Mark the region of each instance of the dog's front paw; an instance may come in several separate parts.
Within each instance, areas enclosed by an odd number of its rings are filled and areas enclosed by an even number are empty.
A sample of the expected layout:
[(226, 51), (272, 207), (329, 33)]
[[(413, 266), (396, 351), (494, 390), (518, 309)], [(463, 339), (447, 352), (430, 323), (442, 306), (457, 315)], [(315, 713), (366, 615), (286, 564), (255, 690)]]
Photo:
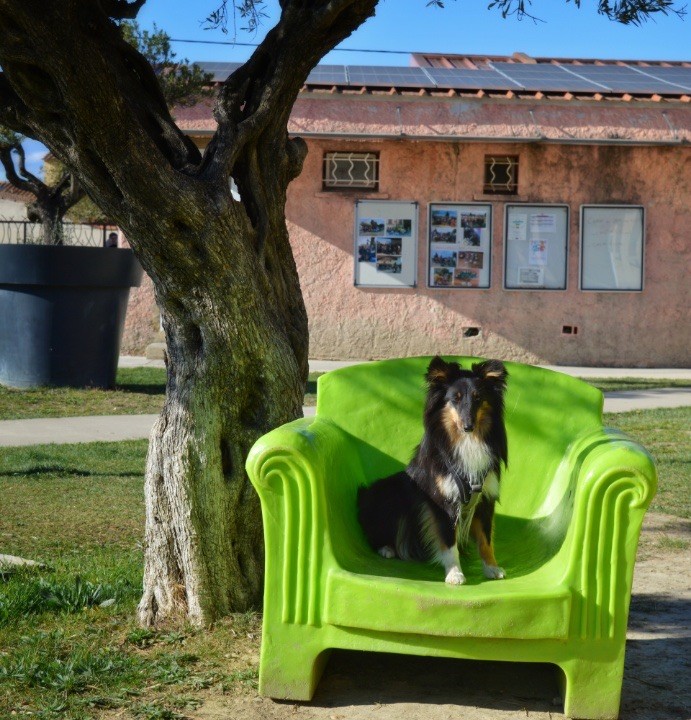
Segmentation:
[(506, 576), (505, 570), (497, 566), (492, 565), (488, 565), (483, 563), (483, 568), (485, 577), (489, 579), (504, 579)]
[(452, 567), (448, 572), (444, 581), (448, 584), (455, 585), (461, 585), (465, 583), (466, 579), (462, 571), (456, 567)]

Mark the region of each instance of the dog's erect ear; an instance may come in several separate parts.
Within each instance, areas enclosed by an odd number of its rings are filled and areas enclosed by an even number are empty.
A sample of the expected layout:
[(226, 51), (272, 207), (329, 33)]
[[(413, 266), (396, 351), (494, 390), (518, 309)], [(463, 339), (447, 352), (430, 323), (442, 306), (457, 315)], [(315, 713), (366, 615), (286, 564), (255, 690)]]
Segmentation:
[(448, 381), (451, 365), (447, 363), (439, 356), (435, 356), (429, 364), (425, 378), (430, 385), (440, 383), (444, 383)]
[(498, 360), (490, 360), (472, 365), (472, 371), (487, 381), (495, 383), (503, 388), (506, 384), (506, 380), (508, 373), (503, 363)]

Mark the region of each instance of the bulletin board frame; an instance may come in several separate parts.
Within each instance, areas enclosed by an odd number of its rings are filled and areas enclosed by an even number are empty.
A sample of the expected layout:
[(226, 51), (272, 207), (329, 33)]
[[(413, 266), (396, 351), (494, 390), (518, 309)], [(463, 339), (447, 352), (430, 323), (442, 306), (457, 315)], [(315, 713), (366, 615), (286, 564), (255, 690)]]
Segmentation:
[(417, 287), (417, 268), (419, 221), (418, 203), (414, 201), (382, 200), (355, 200), (354, 246), (354, 286), (359, 287), (396, 289)]
[(568, 284), (568, 268), (570, 216), (570, 206), (564, 203), (506, 203), (504, 211), (504, 231), (503, 244), (504, 260), (503, 289), (510, 291), (566, 291)]
[[(429, 202), (428, 210), (426, 281), (428, 288), (438, 290), (485, 290), (491, 288), (493, 213), (492, 203), (468, 202), (455, 202)], [(444, 215), (450, 219), (445, 222)]]
[[(645, 208), (641, 205), (631, 205), (585, 204), (580, 206), (580, 237), (579, 290), (586, 292), (616, 293), (625, 292), (643, 292), (645, 282)], [(599, 279), (593, 279), (592, 272), (599, 274)], [(613, 279), (614, 283), (608, 282), (605, 278)], [(590, 277), (586, 277), (587, 272), (591, 273)]]

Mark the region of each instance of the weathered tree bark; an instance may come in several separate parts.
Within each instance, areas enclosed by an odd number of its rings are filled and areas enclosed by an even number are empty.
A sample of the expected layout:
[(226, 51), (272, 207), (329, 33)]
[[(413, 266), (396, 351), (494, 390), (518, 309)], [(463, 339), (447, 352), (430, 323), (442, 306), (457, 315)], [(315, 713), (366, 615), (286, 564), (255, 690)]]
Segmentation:
[[(152, 432), (146, 472), (146, 537), (144, 591), (139, 610), (142, 623), (149, 625), (179, 616), (201, 625), (227, 612), (255, 607), (261, 598), (263, 563), (262, 525), (259, 504), (243, 468), (252, 442), (271, 428), (300, 416), (307, 371), (307, 320), (285, 222), (286, 188), (300, 172), (306, 149), (303, 142), (287, 138), (287, 122), (294, 100), (313, 65), (373, 13), (377, 0), (281, 1), (282, 17), (249, 61), (226, 81), (215, 109), (219, 128), (203, 157), (172, 121), (150, 67), (122, 38), (110, 18), (133, 16), (143, 2), (70, 0), (0, 0), (0, 122), (43, 141), (76, 175), (103, 211), (123, 228), (143, 266), (153, 280), (168, 345), (168, 375), (165, 406)], [(229, 184), (231, 174), (240, 189), (241, 202), (232, 199)]]

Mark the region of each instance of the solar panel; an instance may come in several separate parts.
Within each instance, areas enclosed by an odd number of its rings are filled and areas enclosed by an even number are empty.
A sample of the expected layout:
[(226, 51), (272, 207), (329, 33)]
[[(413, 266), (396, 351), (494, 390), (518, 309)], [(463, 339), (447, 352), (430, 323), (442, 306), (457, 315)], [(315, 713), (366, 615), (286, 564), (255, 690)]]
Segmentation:
[(635, 68), (640, 73), (644, 73), (662, 81), (667, 87), (666, 92), (674, 92), (679, 90), (691, 92), (691, 67), (669, 67), (654, 66), (648, 67)]
[(450, 68), (426, 68), (426, 72), (431, 76), (439, 89), (454, 89), (515, 90), (520, 87), (493, 70), (477, 70)]
[(420, 67), (370, 66), (347, 66), (348, 83), (353, 86), (394, 87), (434, 87), (434, 84)]
[(343, 85), (347, 84), (346, 68), (342, 65), (328, 65), (317, 65), (310, 73), (306, 81), (308, 84), (321, 85)]
[(523, 64), (515, 63), (495, 62), (491, 65), (499, 72), (509, 77), (527, 91), (562, 92), (607, 92), (609, 88), (601, 84), (597, 84), (567, 71), (562, 66), (547, 64)]
[(224, 82), (230, 74), (240, 67), (241, 63), (223, 62), (214, 62), (200, 61), (195, 63), (206, 73), (210, 73), (213, 77), (213, 81), (218, 82)]
[(568, 67), (571, 71), (591, 81), (605, 86), (615, 93), (622, 93), (643, 94), (671, 92), (675, 89), (660, 80), (637, 71), (628, 66), (612, 65), (597, 66), (593, 65), (575, 65)]

